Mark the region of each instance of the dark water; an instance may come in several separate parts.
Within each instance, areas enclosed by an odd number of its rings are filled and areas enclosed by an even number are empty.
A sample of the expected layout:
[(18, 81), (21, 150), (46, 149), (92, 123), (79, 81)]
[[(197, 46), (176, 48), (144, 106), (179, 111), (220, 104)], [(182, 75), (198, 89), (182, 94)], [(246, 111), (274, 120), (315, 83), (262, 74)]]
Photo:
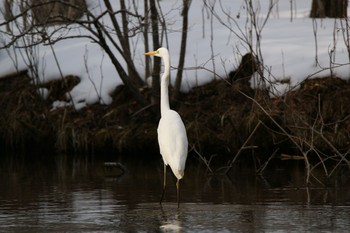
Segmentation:
[(236, 169), (229, 177), (220, 175), (210, 175), (203, 166), (189, 164), (181, 188), (181, 205), (178, 210), (176, 203), (175, 181), (170, 171), (168, 176), (169, 184), (163, 206), (158, 203), (161, 192), (162, 178), (162, 163), (146, 164), (142, 162), (123, 163), (126, 170), (122, 176), (118, 169), (105, 170), (103, 162), (90, 159), (72, 158), (65, 156), (55, 156), (50, 159), (41, 160), (37, 162), (27, 162), (22, 159), (1, 159), (0, 168), (0, 232), (167, 232), (348, 232), (350, 228), (350, 178), (345, 175), (340, 177), (327, 188), (315, 183), (308, 188), (304, 187), (304, 175), (300, 165), (290, 166), (286, 169), (276, 167), (264, 176), (258, 176), (244, 168)]

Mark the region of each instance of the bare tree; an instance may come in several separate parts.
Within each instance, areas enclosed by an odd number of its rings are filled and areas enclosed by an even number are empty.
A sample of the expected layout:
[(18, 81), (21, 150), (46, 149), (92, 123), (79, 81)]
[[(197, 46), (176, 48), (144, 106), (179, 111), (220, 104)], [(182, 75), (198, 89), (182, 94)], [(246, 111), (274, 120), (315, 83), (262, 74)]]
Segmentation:
[(312, 8), (310, 13), (310, 17), (315, 18), (323, 18), (327, 17), (334, 18), (347, 18), (347, 14), (348, 0), (313, 0), (312, 3)]
[(182, 32), (180, 55), (178, 69), (175, 81), (175, 91), (174, 95), (175, 99), (176, 97), (180, 91), (182, 80), (182, 75), (184, 66), (186, 49), (187, 38), (188, 22), (188, 13), (190, 5), (192, 0), (183, 0), (183, 6), (182, 15), (183, 19)]
[[(134, 36), (143, 35), (145, 50), (149, 51), (150, 46), (151, 42), (154, 50), (162, 46), (162, 38), (167, 36), (165, 20), (162, 14), (159, 2), (155, 0), (144, 0), (144, 16), (138, 13), (135, 1), (128, 1), (123, 0), (119, 1), (119, 9), (114, 9), (117, 4), (111, 4), (111, 0), (102, 0), (105, 7), (100, 13), (90, 10), (86, 5), (84, 0), (23, 0), (19, 1), (7, 0), (4, 3), (4, 10), (5, 22), (0, 23), (0, 26), (5, 26), (7, 31), (2, 31), (10, 40), (0, 45), (0, 48), (8, 48), (12, 46), (26, 48), (40, 44), (48, 44), (52, 45), (61, 40), (76, 38), (86, 38), (101, 46), (110, 59), (123, 83), (131, 92), (140, 105), (145, 106), (149, 106), (150, 102), (143, 95), (142, 90), (145, 84), (144, 79), (138, 72), (135, 67), (131, 41)], [(191, 0), (184, 0), (182, 13), (183, 19), (183, 29), (179, 64), (179, 68), (176, 80), (176, 90), (180, 90), (183, 69), (185, 56), (188, 18), (188, 11)], [(159, 74), (161, 70), (161, 64), (159, 59), (155, 58), (153, 61), (153, 68), (150, 70), (150, 60), (145, 57), (146, 65), (146, 78), (152, 69), (152, 93), (151, 104), (156, 106), (159, 101)], [(68, 36), (66, 32), (77, 27), (80, 27), (86, 30), (82, 35)], [(29, 34), (36, 38), (29, 43), (17, 45), (22, 39), (28, 37)], [(111, 25), (105, 25), (106, 18), (110, 20)], [(12, 9), (20, 9), (20, 11), (15, 11)], [(124, 59), (120, 60), (119, 55)], [(122, 65), (125, 61), (126, 66)], [(15, 4), (21, 4), (16, 7)], [(134, 24), (135, 21), (138, 25)]]
[[(155, 57), (153, 60), (152, 82), (152, 103), (155, 104), (159, 103), (160, 91), (160, 67), (161, 63), (160, 59), (159, 59)], [(155, 0), (150, 0), (151, 21), (152, 33), (153, 49), (157, 49), (160, 47), (159, 36), (159, 29), (158, 24), (159, 22), (158, 17), (158, 13)]]
[[(21, 7), (14, 6), (15, 2), (10, 0), (4, 2), (5, 6), (5, 22), (0, 23), (0, 26), (6, 26), (6, 31), (1, 31), (12, 40), (4, 42), (0, 45), (0, 49), (8, 48), (12, 46), (27, 48), (41, 44), (48, 44), (52, 45), (61, 40), (76, 38), (86, 38), (101, 46), (109, 57), (112, 63), (115, 67), (122, 81), (141, 105), (148, 105), (147, 101), (140, 92), (140, 88), (144, 86), (144, 82), (140, 75), (137, 71), (134, 64), (130, 49), (129, 40), (131, 36), (129, 36), (128, 20), (131, 18), (143, 19), (143, 16), (127, 10), (123, 0), (120, 4), (120, 9), (114, 10), (109, 0), (103, 0), (106, 9), (97, 15), (87, 9), (83, 0), (58, 1), (52, 0), (44, 0), (20, 1)], [(61, 33), (76, 27), (78, 25), (87, 30), (88, 33), (74, 36), (63, 36), (67, 33)], [(29, 43), (16, 45), (21, 41), (28, 37), (29, 34), (36, 37)], [(112, 23), (112, 28), (106, 27), (103, 19), (109, 17)], [(121, 62), (117, 57), (118, 53), (121, 55), (127, 65), (126, 71)], [(20, 9), (20, 12), (13, 12), (14, 8)], [(55, 25), (54, 28), (47, 28), (51, 25)], [(63, 12), (65, 11), (74, 13), (67, 14)], [(118, 35), (115, 40), (114, 32)], [(86, 17), (80, 17), (83, 13)], [(45, 11), (45, 15), (40, 13)], [(15, 27), (15, 31), (10, 29)], [(120, 21), (116, 18), (121, 17)], [(139, 29), (138, 33), (143, 32)], [(139, 28), (143, 28), (141, 24)]]

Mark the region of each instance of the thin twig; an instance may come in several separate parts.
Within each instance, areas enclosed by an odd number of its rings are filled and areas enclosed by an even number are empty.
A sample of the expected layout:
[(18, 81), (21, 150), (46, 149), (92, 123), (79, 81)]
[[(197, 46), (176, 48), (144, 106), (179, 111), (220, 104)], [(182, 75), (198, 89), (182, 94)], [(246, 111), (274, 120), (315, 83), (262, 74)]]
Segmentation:
[(257, 171), (257, 174), (260, 175), (262, 174), (267, 166), (271, 160), (273, 158), (274, 158), (279, 149), (277, 148), (271, 155), (267, 161), (261, 166), (260, 167)]
[(253, 136), (257, 130), (261, 123), (260, 120), (257, 125), (256, 125), (254, 129), (243, 144), (239, 150), (236, 154), (234, 158), (231, 161), (228, 167), (225, 172), (226, 175), (231, 170), (234, 163), (237, 159), (241, 153), (241, 152), (247, 148), (246, 146), (250, 141)]

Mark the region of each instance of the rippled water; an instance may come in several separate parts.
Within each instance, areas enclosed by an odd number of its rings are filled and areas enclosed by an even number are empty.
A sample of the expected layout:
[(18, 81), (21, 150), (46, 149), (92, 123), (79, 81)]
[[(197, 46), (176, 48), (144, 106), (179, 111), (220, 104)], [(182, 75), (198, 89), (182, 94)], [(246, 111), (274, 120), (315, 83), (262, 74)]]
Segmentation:
[(146, 232), (310, 232), (347, 232), (350, 227), (350, 192), (349, 177), (343, 176), (329, 188), (314, 184), (307, 189), (304, 185), (304, 175), (298, 165), (293, 166), (288, 169), (276, 169), (264, 176), (257, 176), (243, 168), (238, 169), (229, 176), (211, 175), (201, 166), (188, 164), (186, 175), (181, 185), (181, 205), (178, 210), (176, 202), (175, 181), (169, 170), (169, 184), (163, 206), (158, 203), (162, 186), (162, 162), (152, 164), (138, 163), (124, 163), (125, 171), (122, 176), (118, 170), (105, 170), (103, 162), (62, 156), (56, 156), (52, 158), (30, 163), (20, 159), (1, 159), (0, 184), (0, 232)]

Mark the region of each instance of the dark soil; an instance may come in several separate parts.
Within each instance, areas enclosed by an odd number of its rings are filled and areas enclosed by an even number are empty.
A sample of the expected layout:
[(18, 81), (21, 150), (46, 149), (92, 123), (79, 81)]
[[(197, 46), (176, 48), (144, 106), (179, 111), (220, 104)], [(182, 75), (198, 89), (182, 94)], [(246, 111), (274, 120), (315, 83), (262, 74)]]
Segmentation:
[[(228, 80), (217, 80), (192, 90), (188, 93), (182, 93), (177, 100), (173, 100), (171, 104), (182, 116), (187, 129), (191, 153), (209, 159), (214, 157), (224, 163), (229, 162), (237, 154), (252, 154), (257, 161), (265, 161), (276, 151), (285, 158), (306, 155), (318, 161), (325, 161), (344, 156), (345, 160), (350, 147), (350, 83), (335, 77), (329, 77), (306, 80), (300, 87), (277, 98), (271, 98), (266, 90), (253, 90), (249, 88), (247, 80), (238, 78), (233, 72)], [(50, 90), (48, 99), (44, 101), (37, 92), (38, 85), (33, 84), (24, 71), (18, 74), (0, 79), (0, 104), (2, 112), (0, 120), (0, 139), (1, 147), (11, 151), (35, 151), (50, 150), (88, 154), (92, 153), (112, 151), (124, 156), (128, 155), (147, 156), (152, 155), (159, 159), (156, 128), (159, 120), (158, 106), (141, 107), (124, 86), (117, 87), (113, 94), (113, 103), (107, 106), (96, 104), (77, 111), (70, 107), (51, 110), (53, 100), (57, 99), (64, 100), (69, 98), (64, 94), (80, 81), (77, 77), (69, 76), (62, 80), (44, 84)], [(143, 93), (147, 99), (151, 92), (146, 88)]]

